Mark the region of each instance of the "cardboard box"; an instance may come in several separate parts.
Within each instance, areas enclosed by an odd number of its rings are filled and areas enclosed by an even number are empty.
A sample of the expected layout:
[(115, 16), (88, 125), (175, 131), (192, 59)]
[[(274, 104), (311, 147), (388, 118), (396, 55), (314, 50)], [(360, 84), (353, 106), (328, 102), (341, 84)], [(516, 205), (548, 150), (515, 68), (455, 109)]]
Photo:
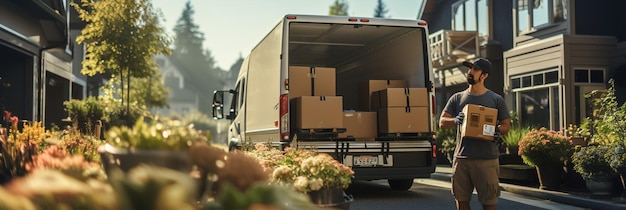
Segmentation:
[(377, 136), (377, 112), (356, 112), (352, 111), (348, 112), (344, 111), (343, 114), (343, 124), (346, 129), (346, 133), (339, 133), (338, 138), (347, 138), (349, 137), (354, 138), (357, 140), (374, 140)]
[(393, 107), (389, 108), (383, 108), (379, 109), (378, 114), (378, 123), (379, 133), (408, 133), (429, 132), (428, 125), (430, 121), (428, 119), (428, 107)]
[(408, 87), (408, 82), (405, 80), (370, 80), (359, 83), (357, 87), (358, 91), (357, 99), (358, 107), (359, 111), (376, 111), (371, 108), (371, 96), (373, 92), (388, 88), (404, 88)]
[[(423, 107), (428, 106), (428, 100), (426, 88), (387, 88), (382, 90), (374, 92), (372, 95), (372, 103), (377, 101), (381, 104), (378, 105), (372, 104), (373, 107), (378, 107), (382, 108), (389, 107)], [(379, 99), (374, 98), (378, 95)]]
[(498, 115), (497, 109), (471, 104), (467, 104), (462, 110), (465, 115), (464, 121), (461, 127), (461, 136), (466, 137), (485, 140), (493, 141), (494, 139), (495, 128)]
[(313, 129), (320, 128), (344, 128), (343, 121), (343, 98), (340, 96), (301, 96), (291, 100), (291, 113), (292, 118), (295, 122), (295, 128)]
[(336, 68), (317, 67), (297, 66), (289, 66), (289, 95), (290, 99), (302, 96), (336, 96)]
[(375, 111), (381, 108), (380, 91), (376, 91), (371, 94), (371, 100), (370, 98), (371, 103), (370, 107), (371, 111)]

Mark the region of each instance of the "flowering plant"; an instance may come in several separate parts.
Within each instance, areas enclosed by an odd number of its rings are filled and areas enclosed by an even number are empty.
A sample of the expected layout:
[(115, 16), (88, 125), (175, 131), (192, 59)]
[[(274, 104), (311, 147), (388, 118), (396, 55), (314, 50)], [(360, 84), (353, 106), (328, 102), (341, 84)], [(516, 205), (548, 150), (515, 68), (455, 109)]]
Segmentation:
[(532, 166), (547, 164), (561, 164), (571, 156), (573, 152), (573, 146), (570, 138), (563, 135), (562, 133), (542, 127), (540, 130), (533, 129), (524, 136), (519, 142), (519, 149), (518, 153), (526, 164)]
[(292, 184), (297, 191), (304, 192), (333, 188), (347, 188), (350, 184), (354, 175), (354, 171), (349, 167), (342, 164), (326, 153), (319, 153), (309, 150), (301, 150), (290, 148), (280, 151), (274, 148), (270, 148), (263, 144), (256, 144), (254, 150), (246, 152), (250, 155), (258, 159), (261, 164), (268, 170), (272, 172), (271, 174), (270, 181), (279, 183)]

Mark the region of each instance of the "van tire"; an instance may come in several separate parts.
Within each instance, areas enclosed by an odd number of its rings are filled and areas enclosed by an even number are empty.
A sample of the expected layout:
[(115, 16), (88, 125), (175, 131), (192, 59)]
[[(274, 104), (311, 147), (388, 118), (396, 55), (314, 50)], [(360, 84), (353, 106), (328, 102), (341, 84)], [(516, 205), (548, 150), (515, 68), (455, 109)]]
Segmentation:
[(392, 190), (399, 191), (406, 191), (410, 189), (412, 187), (413, 183), (413, 179), (389, 179), (388, 182), (389, 185)]

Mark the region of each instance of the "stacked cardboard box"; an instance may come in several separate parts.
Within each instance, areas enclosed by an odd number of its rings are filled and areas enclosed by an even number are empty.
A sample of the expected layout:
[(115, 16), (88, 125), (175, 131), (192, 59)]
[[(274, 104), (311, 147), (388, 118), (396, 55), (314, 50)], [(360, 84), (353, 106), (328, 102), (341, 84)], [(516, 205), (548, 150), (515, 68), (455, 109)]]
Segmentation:
[(357, 88), (358, 90), (357, 103), (358, 101), (358, 109), (362, 111), (377, 111), (371, 107), (372, 93), (381, 90), (388, 88), (404, 88), (408, 86), (408, 82), (405, 80), (370, 80), (359, 83)]
[(345, 111), (343, 113), (343, 124), (346, 129), (346, 133), (340, 133), (338, 137), (341, 138), (353, 138), (358, 141), (367, 141), (374, 140), (377, 136), (377, 112)]
[(378, 130), (380, 134), (395, 133), (415, 133), (428, 132), (428, 95), (425, 88), (387, 88), (382, 90), (377, 91), (372, 94), (371, 106), (377, 110), (378, 116)]
[(289, 98), (292, 99), (301, 96), (336, 96), (336, 72), (335, 68), (319, 67), (295, 66), (289, 66)]
[(334, 68), (298, 66), (289, 66), (289, 95), (291, 107), (291, 119), (296, 129), (325, 129), (344, 128), (342, 112), (343, 108), (343, 97), (336, 95), (336, 69)]

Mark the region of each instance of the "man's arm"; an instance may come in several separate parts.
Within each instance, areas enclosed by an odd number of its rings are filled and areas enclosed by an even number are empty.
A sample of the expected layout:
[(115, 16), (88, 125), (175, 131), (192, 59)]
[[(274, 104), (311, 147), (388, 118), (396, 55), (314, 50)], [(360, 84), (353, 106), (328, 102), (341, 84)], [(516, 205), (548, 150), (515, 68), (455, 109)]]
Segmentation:
[(511, 122), (510, 118), (508, 118), (503, 120), (502, 120), (499, 125), (498, 128), (501, 135), (505, 135), (509, 130), (511, 125), (510, 121)]
[[(439, 123), (440, 129), (446, 129), (453, 128), (456, 126), (455, 117), (449, 113), (445, 112), (443, 112), (440, 118)], [(508, 127), (507, 130), (508, 132)]]

